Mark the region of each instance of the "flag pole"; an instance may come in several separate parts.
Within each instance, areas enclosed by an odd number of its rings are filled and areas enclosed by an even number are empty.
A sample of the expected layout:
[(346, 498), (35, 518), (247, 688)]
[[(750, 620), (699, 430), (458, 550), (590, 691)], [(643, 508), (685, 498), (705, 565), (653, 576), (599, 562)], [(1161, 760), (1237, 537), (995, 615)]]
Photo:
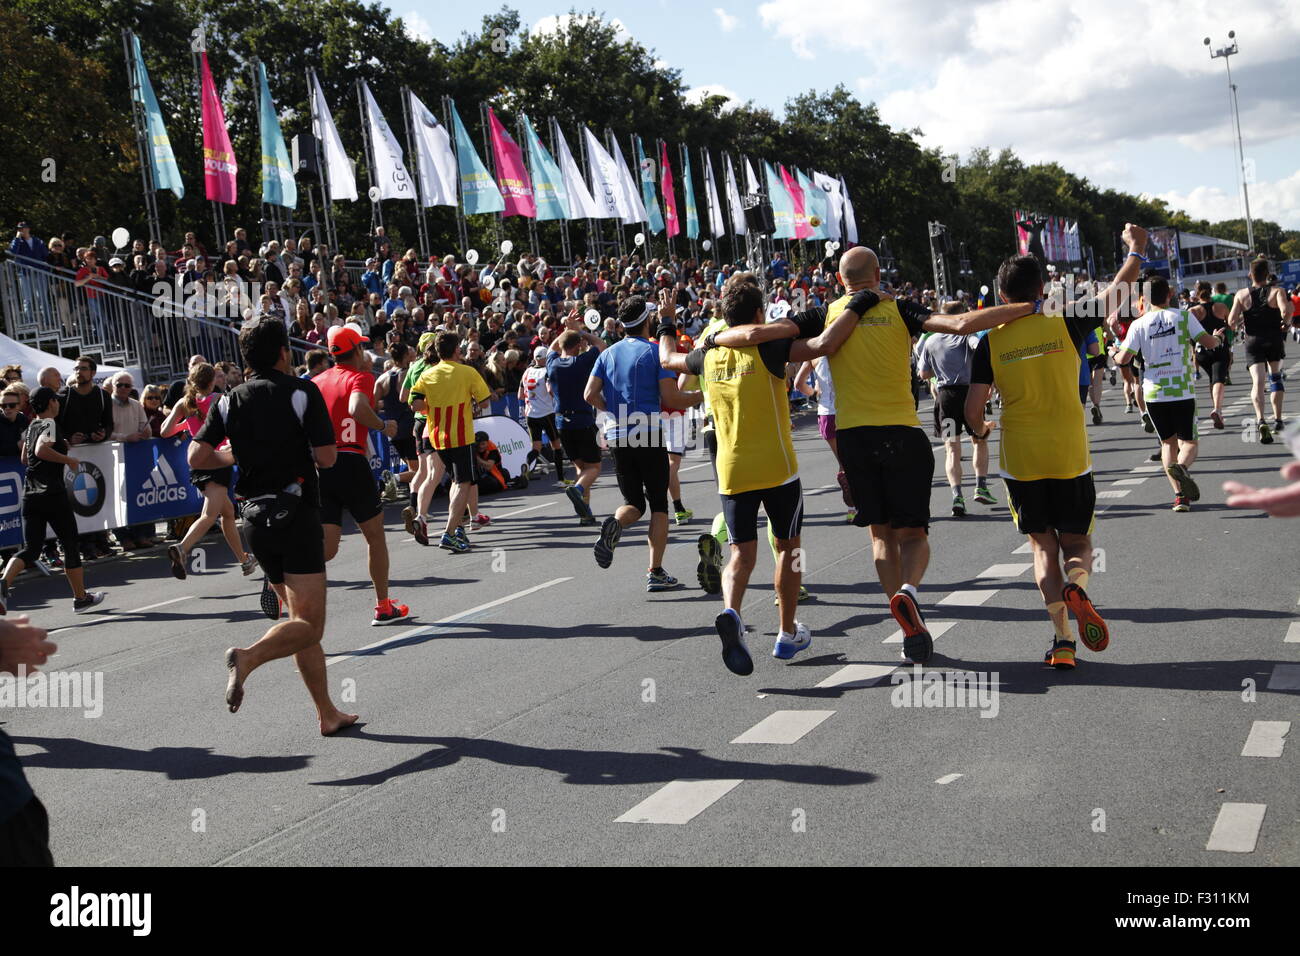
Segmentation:
[(134, 52), (134, 34), (130, 29), (123, 29), (122, 34), (127, 65), (137, 148), (141, 170), (143, 196), (151, 241), (161, 241), (161, 232), (153, 170), (152, 146), (148, 136), (143, 103), (143, 91), (139, 82), (141, 65), (136, 63)]
[(412, 114), (410, 107), (410, 87), (402, 86), (401, 91), (403, 114), (407, 135), (407, 151), (414, 161), (415, 170), (416, 220), (420, 255), (423, 259), (431, 254), (424, 211), (424, 201), (419, 153), (413, 133)]
[[(604, 243), (601, 222), (599, 218), (587, 217), (587, 241), (588, 257), (594, 261), (598, 259), (603, 250)], [(587, 152), (585, 143), (587, 130), (584, 123), (581, 133), (578, 137), (582, 159), (583, 172), (590, 178), (590, 171)], [(593, 184), (588, 187), (594, 194), (594, 179)]]
[[(480, 101), (480, 117), (482, 134), (484, 138), (485, 154), (488, 161), (489, 171), (495, 184), (499, 187), (499, 183), (494, 152), (488, 128), (488, 104)], [(502, 210), (494, 213), (495, 219), (495, 237), (496, 249), (492, 256), (498, 256), (502, 241), (504, 216)]]
[(457, 161), (456, 185), (458, 201), (456, 205), (456, 213), (458, 234), (461, 256), (469, 249), (468, 225), (464, 210), (463, 186), (458, 151), (459, 147), (455, 136), (451, 121), (451, 110), (453, 102), (451, 97), (443, 95), (442, 100), (444, 119), (444, 127), (449, 133), (450, 144)]
[(525, 136), (523, 118), (524, 114), (520, 112), (517, 116), (516, 123), (518, 142), (523, 143), (528, 152), (528, 167), (534, 195), (535, 215), (527, 221), (529, 236), (530, 248), (534, 255), (540, 255), (536, 214), (537, 208), (536, 173), (532, 166), (532, 152)]
[[(559, 221), (561, 237), (562, 255), (566, 267), (572, 264), (572, 258), (568, 222), (571, 209), (567, 208), (563, 210), (565, 214)], [(551, 137), (551, 150), (553, 159), (558, 154), (557, 147), (557, 129), (558, 125), (553, 116), (549, 118)], [(560, 172), (563, 180), (563, 171)]]
[[(693, 190), (694, 183), (693, 178), (688, 176), (689, 158), (688, 148), (683, 141), (679, 146), (679, 158), (682, 166), (684, 206), (688, 208), (695, 205), (695, 196), (686, 196), (686, 192), (688, 181)], [(689, 219), (688, 221), (688, 240), (690, 248), (690, 256), (698, 268), (699, 258), (696, 238), (689, 236)], [(697, 227), (695, 231), (698, 235), (698, 206), (695, 206)]]
[[(378, 189), (375, 181), (374, 146), (370, 133), (370, 121), (363, 91), (363, 81), (359, 79), (354, 82), (357, 94), (362, 131), (363, 146), (366, 160), (368, 181), (371, 189)], [(373, 235), (376, 226), (384, 227), (381, 197), (377, 194), (371, 201), (371, 227)]]
[[(620, 216), (616, 218), (615, 228), (617, 257), (622, 260), (624, 253), (624, 225)], [(611, 159), (613, 157), (615, 149), (614, 144), (614, 134), (607, 126), (606, 130), (607, 146), (610, 152)], [(645, 236), (645, 249), (649, 249), (649, 237)]]

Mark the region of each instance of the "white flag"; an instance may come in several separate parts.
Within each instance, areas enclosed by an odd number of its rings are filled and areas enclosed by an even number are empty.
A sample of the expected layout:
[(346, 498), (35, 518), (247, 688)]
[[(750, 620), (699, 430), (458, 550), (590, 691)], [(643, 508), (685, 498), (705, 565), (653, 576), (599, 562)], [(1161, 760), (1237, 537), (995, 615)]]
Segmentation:
[(600, 218), (605, 215), (586, 184), (558, 125), (555, 126), (555, 157), (560, 167), (563, 184), (567, 194), (569, 218), (573, 219), (588, 218)]
[(458, 167), (448, 131), (416, 96), (409, 92), (409, 107), (415, 142), (416, 166), (423, 206), (457, 206)]
[(745, 188), (746, 194), (752, 195), (761, 193), (762, 191), (757, 177), (747, 157), (743, 157), (743, 169), (745, 177)]
[(404, 164), (404, 154), (364, 79), (361, 83), (367, 118), (367, 125), (374, 165), (372, 185), (379, 187), (379, 199), (416, 199), (413, 184)]
[(738, 235), (747, 235), (747, 226), (744, 214), (744, 210), (739, 191), (731, 158), (729, 154), (724, 154), (725, 163), (724, 174), (726, 195), (734, 232)]
[(704, 160), (705, 164), (706, 196), (711, 235), (716, 238), (725, 234), (725, 226), (710, 157), (709, 152), (705, 150)]
[(843, 215), (847, 241), (851, 243), (858, 243), (858, 232), (856, 220), (846, 183), (841, 175), (839, 182), (843, 205)]
[(841, 235), (842, 209), (842, 199), (840, 194), (839, 181), (820, 172), (813, 172), (812, 179), (814, 186), (824, 192), (827, 198), (826, 211), (826, 221), (823, 227), (827, 236), (833, 239), (838, 239)]
[(625, 191), (614, 160), (600, 144), (597, 138), (584, 126), (583, 130), (586, 146), (589, 171), (596, 208), (600, 210), (598, 218), (626, 218), (633, 213), (627, 202)]
[(313, 69), (310, 74), (313, 102), (312, 133), (321, 143), (324, 155), (325, 170), (328, 180), (326, 201), (350, 200), (355, 202), (358, 197), (353, 166), (344, 148)]
[(613, 137), (614, 157), (630, 213), (623, 216), (622, 220), (625, 225), (640, 222), (647, 222), (647, 212), (641, 196), (641, 191), (637, 180), (633, 178), (631, 173), (622, 153), (616, 137)]

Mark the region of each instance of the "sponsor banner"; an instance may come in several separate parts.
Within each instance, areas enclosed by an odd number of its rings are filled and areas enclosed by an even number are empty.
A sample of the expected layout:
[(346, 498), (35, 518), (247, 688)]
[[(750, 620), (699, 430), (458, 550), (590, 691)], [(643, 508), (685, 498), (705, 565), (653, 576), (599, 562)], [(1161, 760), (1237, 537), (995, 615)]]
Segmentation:
[(0, 458), (0, 548), (20, 548), (22, 544), (22, 503), (25, 468), (17, 457)]
[(486, 432), (501, 454), (502, 464), (512, 478), (521, 475), (525, 469), (527, 456), (532, 446), (529, 432), (515, 420), (504, 416), (488, 416), (474, 419), (474, 428), (476, 432), (481, 431)]
[(68, 453), (82, 463), (76, 471), (65, 468), (65, 483), (73, 510), (76, 515), (78, 532), (85, 533), (112, 529), (126, 525), (125, 470), (122, 465), (122, 442), (73, 446)]
[(198, 489), (191, 485), (187, 456), (190, 440), (188, 435), (166, 439), (155, 439), (122, 445), (124, 464), (123, 468), (126, 493), (126, 524), (131, 525), (174, 518), (198, 513), (202, 507), (203, 499)]

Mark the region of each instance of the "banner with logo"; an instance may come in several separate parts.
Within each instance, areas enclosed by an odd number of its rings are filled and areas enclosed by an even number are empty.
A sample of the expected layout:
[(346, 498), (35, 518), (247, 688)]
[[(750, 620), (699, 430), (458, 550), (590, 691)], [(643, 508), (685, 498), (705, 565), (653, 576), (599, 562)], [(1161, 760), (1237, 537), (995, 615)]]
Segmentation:
[(532, 445), (528, 431), (516, 421), (504, 416), (489, 416), (474, 419), (473, 425), (476, 432), (481, 431), (486, 432), (501, 454), (502, 464), (512, 477), (516, 477), (524, 472), (528, 453), (531, 449)]
[(536, 209), (531, 178), (520, 147), (508, 133), (490, 106), (488, 112), (490, 138), (497, 176), (497, 183), (504, 202), (503, 215), (536, 218)]
[(209, 66), (206, 51), (199, 54), (201, 81), (201, 107), (206, 198), (228, 204), (236, 203), (236, 184), (237, 164), (226, 125), (223, 108)]
[(152, 183), (155, 190), (170, 189), (178, 199), (184, 198), (184, 188), (165, 126), (161, 110), (152, 87), (143, 57), (139, 38), (132, 33), (133, 61), (138, 99), (143, 108), (150, 148), (146, 161), (151, 163)]
[(462, 207), (465, 214), (474, 214), (499, 212), (505, 209), (505, 201), (497, 184), (479, 157), (455, 106), (452, 102), (449, 107), (452, 120), (461, 184)]
[(166, 439), (154, 439), (121, 445), (124, 462), (126, 497), (126, 524), (131, 525), (174, 518), (199, 513), (203, 503), (202, 494), (189, 482), (190, 470), (186, 460), (190, 439), (186, 436)]
[(23, 533), (21, 512), (22, 508), (25, 468), (17, 457), (0, 458), (0, 548), (21, 548)]
[(372, 185), (379, 189), (379, 199), (415, 200), (414, 187), (404, 164), (404, 153), (393, 132), (383, 115), (366, 82), (362, 79), (361, 88), (365, 109), (365, 129), (369, 138), (374, 165)]
[(528, 116), (521, 114), (529, 162), (529, 169), (534, 191), (534, 199), (537, 209), (537, 220), (542, 221), (568, 219), (568, 198), (565, 190), (563, 177), (555, 161), (541, 142)]
[(679, 234), (681, 230), (677, 210), (674, 183), (666, 143), (660, 141), (661, 191), (663, 196), (665, 227), (667, 235), (670, 239)]
[(635, 134), (633, 137), (642, 199), (646, 214), (646, 222), (649, 232), (656, 235), (665, 230), (664, 218), (660, 212), (655, 193), (654, 163), (645, 155), (641, 138)]
[(122, 464), (124, 446), (121, 442), (73, 446), (68, 453), (82, 463), (76, 471), (65, 468), (65, 482), (79, 532), (84, 533), (113, 529), (127, 524), (125, 469)]
[(262, 202), (294, 210), (297, 202), (297, 192), (293, 169), (280, 127), (278, 117), (270, 93), (265, 66), (259, 60), (257, 67), (259, 86), (259, 121), (261, 145), (261, 176)]

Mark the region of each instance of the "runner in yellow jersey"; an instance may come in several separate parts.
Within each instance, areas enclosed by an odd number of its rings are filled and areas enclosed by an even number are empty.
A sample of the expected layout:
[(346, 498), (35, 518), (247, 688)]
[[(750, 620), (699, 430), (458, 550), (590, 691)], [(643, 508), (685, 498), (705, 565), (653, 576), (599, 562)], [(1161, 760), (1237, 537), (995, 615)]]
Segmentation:
[(1061, 670), (1075, 667), (1076, 645), (1070, 634), (1067, 611), (1076, 616), (1080, 638), (1095, 653), (1107, 648), (1110, 632), (1086, 593), (1092, 563), (1091, 534), (1094, 520), (1095, 490), (1083, 407), (1078, 400), (1079, 348), (1089, 330), (1117, 308), (1128, 306), (1124, 296), (1139, 274), (1146, 241), (1146, 231), (1129, 223), (1122, 234), (1131, 251), (1113, 283), (1097, 297), (1050, 305), (1040, 313), (1043, 279), (1038, 260), (1026, 255), (1006, 259), (998, 272), (999, 293), (1005, 302), (1033, 304), (1036, 315), (990, 331), (976, 350), (965, 410), (968, 423), (977, 436), (987, 436), (991, 430), (984, 417), (985, 402), (994, 385), (1002, 396), (1000, 468), (1016, 528), (1028, 536), (1033, 553), (1036, 579), (1055, 630), (1045, 662)]

